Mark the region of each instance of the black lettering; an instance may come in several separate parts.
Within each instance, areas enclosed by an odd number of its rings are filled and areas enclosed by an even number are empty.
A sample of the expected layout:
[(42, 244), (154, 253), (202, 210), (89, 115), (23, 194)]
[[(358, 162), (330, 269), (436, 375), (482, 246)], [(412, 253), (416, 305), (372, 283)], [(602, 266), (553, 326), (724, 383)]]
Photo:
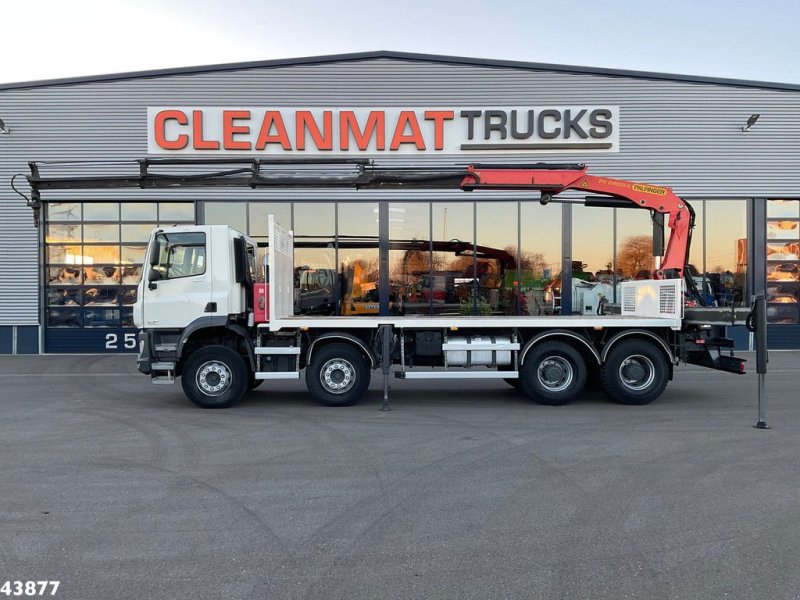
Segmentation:
[(566, 139), (570, 138), (572, 130), (576, 132), (578, 136), (584, 139), (588, 137), (587, 133), (582, 128), (579, 123), (580, 119), (586, 114), (586, 109), (581, 109), (575, 117), (571, 117), (571, 112), (568, 108), (565, 112), (565, 121), (566, 125), (564, 138)]
[[(611, 111), (607, 109), (595, 109), (590, 114), (589, 120), (592, 126), (589, 131), (592, 138), (607, 138), (613, 133), (613, 125), (611, 121), (612, 115)], [(602, 130), (597, 129), (602, 127)]]
[(528, 139), (533, 135), (534, 125), (534, 110), (527, 110), (527, 128), (525, 132), (518, 131), (517, 124), (518, 110), (511, 110), (511, 123), (510, 127), (511, 131), (511, 136), (515, 139)]
[(479, 110), (468, 110), (466, 111), (461, 111), (460, 116), (468, 119), (468, 139), (473, 141), (474, 137), (474, 119), (478, 117), (483, 113)]
[[(491, 136), (492, 131), (499, 131), (501, 139), (507, 139), (507, 128), (506, 130), (507, 116), (505, 111), (497, 110), (487, 110), (484, 114), (484, 139), (489, 140)], [(492, 119), (499, 119), (499, 122), (493, 123)]]
[(551, 131), (546, 131), (544, 127), (544, 122), (545, 118), (551, 118), (556, 122), (560, 122), (562, 118), (560, 111), (552, 109), (546, 109), (539, 113), (537, 121), (537, 128), (539, 137), (546, 139), (553, 139), (558, 137), (561, 133), (561, 127), (556, 127)]

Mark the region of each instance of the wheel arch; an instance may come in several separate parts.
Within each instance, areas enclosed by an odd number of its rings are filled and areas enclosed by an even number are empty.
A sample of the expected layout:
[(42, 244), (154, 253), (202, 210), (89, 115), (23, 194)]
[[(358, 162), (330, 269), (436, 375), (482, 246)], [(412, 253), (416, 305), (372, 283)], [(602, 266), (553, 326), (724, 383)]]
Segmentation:
[(564, 341), (575, 348), (579, 352), (587, 359), (591, 356), (599, 366), (601, 363), (600, 355), (597, 350), (589, 339), (573, 331), (557, 329), (558, 330), (549, 330), (538, 334), (528, 340), (520, 352), (519, 364), (522, 365), (528, 352), (536, 345), (543, 341)]
[(219, 317), (210, 316), (198, 318), (187, 326), (181, 334), (176, 351), (176, 359), (180, 362), (185, 361), (196, 348), (205, 345), (218, 344), (229, 345), (238, 351), (246, 358), (250, 370), (255, 372), (255, 356), (252, 343), (246, 329), (241, 325), (229, 323), (227, 317)]
[(370, 362), (370, 368), (375, 369), (378, 362), (368, 343), (356, 336), (348, 333), (340, 332), (328, 332), (315, 337), (310, 343), (306, 355), (306, 365), (311, 363), (313, 351), (317, 348), (320, 348), (330, 344), (343, 341), (351, 344), (357, 347), (366, 355)]
[(675, 360), (674, 354), (666, 341), (661, 337), (651, 331), (643, 329), (632, 329), (621, 331), (617, 333), (605, 343), (600, 354), (601, 363), (604, 364), (610, 351), (618, 342), (631, 339), (638, 339), (652, 343), (662, 351), (667, 359), (669, 366), (669, 379), (672, 379)]

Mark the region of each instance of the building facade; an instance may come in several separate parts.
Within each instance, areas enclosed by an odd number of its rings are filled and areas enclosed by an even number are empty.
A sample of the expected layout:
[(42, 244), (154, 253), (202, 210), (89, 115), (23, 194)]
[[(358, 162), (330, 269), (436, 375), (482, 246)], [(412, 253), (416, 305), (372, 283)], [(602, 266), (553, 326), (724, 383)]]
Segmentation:
[[(379, 310), (431, 314), (552, 314), (569, 306), (560, 300), (559, 273), (568, 268), (574, 278), (614, 282), (639, 276), (653, 267), (652, 228), (648, 211), (583, 206), (581, 195), (567, 194), (564, 202), (542, 205), (528, 194), (482, 192), (469, 196), (458, 190), (359, 190), (332, 188), (231, 189), (208, 187), (44, 192), (41, 226), (34, 228), (31, 211), (9, 183), (16, 173), (28, 173), (28, 161), (40, 161), (47, 172), (86, 175), (138, 174), (135, 159), (150, 157), (371, 158), (381, 165), (444, 168), (471, 163), (587, 163), (592, 173), (671, 187), (695, 208), (696, 218), (690, 262), (695, 281), (709, 304), (748, 305), (754, 292), (767, 294), (772, 348), (800, 348), (800, 86), (562, 66), (384, 52), (377, 52), (4, 85), (0, 85), (0, 114), (8, 133), (0, 133), (0, 322), (0, 353), (131, 352), (136, 346), (131, 314), (148, 236), (153, 227), (187, 223), (228, 223), (268, 246), (267, 214), (273, 214), (296, 234), (296, 311), (336, 314), (375, 314)], [(748, 348), (751, 339), (744, 328), (730, 328), (740, 348)], [(23, 177), (14, 181), (22, 195), (29, 193)]]

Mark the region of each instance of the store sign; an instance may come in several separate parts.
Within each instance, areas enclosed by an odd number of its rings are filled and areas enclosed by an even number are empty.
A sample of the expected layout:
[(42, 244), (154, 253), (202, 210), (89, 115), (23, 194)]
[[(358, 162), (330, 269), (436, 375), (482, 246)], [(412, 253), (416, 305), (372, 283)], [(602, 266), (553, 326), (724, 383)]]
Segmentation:
[(417, 154), (509, 153), (591, 151), (619, 152), (619, 106), (527, 106), (468, 108), (451, 107), (331, 108), (264, 107), (148, 107), (148, 153), (153, 154), (260, 154), (278, 156), (315, 155), (319, 156)]

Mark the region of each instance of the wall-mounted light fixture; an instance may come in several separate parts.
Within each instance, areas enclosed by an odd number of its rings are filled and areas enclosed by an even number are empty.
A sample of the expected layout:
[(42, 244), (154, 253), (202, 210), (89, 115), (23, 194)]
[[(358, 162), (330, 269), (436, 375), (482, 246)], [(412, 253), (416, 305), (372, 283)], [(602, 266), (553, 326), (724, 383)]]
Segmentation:
[(752, 114), (748, 119), (746, 123), (742, 128), (742, 132), (748, 132), (755, 123), (756, 123), (760, 116), (760, 114)]
[(8, 134), (11, 132), (10, 131), (7, 127), (2, 119), (0, 119), (0, 134)]

